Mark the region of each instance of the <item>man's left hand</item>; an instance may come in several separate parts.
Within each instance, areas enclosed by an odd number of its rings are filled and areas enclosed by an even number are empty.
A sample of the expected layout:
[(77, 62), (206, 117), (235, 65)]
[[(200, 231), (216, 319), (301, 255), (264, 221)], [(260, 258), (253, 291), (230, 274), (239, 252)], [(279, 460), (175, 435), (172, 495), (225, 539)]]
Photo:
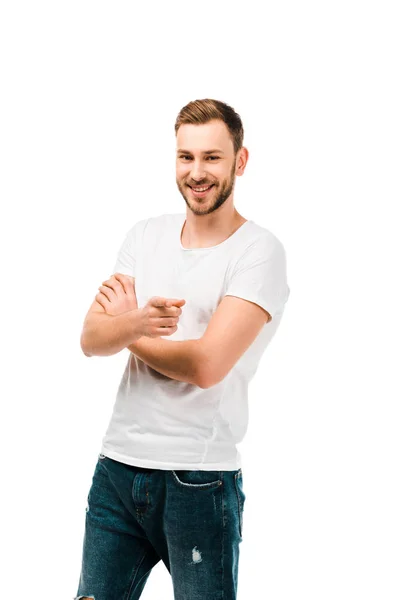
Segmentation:
[(98, 288), (100, 291), (95, 298), (104, 309), (107, 314), (112, 315), (117, 315), (138, 308), (135, 287), (135, 283), (133, 278), (123, 274), (115, 273)]

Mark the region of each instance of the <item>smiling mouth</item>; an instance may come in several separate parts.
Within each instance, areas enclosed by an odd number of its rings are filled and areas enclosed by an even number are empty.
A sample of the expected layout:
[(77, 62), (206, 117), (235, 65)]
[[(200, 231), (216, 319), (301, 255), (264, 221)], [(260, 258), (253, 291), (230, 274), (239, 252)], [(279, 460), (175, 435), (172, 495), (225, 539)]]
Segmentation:
[(195, 197), (202, 197), (204, 196), (213, 188), (215, 184), (212, 184), (208, 186), (198, 186), (198, 188), (197, 189), (191, 186), (189, 186), (192, 192)]

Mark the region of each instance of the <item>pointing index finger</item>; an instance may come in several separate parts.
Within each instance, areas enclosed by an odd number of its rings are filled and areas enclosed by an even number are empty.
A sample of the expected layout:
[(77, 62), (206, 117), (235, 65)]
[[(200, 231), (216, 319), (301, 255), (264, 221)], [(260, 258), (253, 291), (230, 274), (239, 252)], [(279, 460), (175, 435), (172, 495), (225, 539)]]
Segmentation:
[(164, 306), (168, 308), (172, 306), (181, 306), (185, 304), (185, 300), (181, 299), (168, 299), (164, 297), (153, 297), (152, 302), (153, 306), (157, 306), (162, 307)]

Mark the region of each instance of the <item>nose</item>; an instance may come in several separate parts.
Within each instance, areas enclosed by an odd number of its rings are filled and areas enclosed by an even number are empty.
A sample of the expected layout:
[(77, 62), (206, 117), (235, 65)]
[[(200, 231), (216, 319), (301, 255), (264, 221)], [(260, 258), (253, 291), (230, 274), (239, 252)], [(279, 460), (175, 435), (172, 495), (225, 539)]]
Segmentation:
[(203, 164), (200, 162), (195, 162), (191, 171), (191, 178), (195, 181), (202, 181), (205, 177), (205, 173)]

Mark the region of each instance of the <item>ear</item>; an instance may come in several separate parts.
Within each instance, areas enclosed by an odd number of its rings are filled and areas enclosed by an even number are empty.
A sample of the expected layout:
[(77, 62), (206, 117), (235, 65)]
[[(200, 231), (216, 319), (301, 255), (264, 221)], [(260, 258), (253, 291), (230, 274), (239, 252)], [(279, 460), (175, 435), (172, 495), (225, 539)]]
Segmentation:
[(249, 152), (247, 148), (243, 146), (239, 151), (238, 154), (237, 162), (236, 175), (238, 176), (242, 176), (244, 172), (249, 156)]

